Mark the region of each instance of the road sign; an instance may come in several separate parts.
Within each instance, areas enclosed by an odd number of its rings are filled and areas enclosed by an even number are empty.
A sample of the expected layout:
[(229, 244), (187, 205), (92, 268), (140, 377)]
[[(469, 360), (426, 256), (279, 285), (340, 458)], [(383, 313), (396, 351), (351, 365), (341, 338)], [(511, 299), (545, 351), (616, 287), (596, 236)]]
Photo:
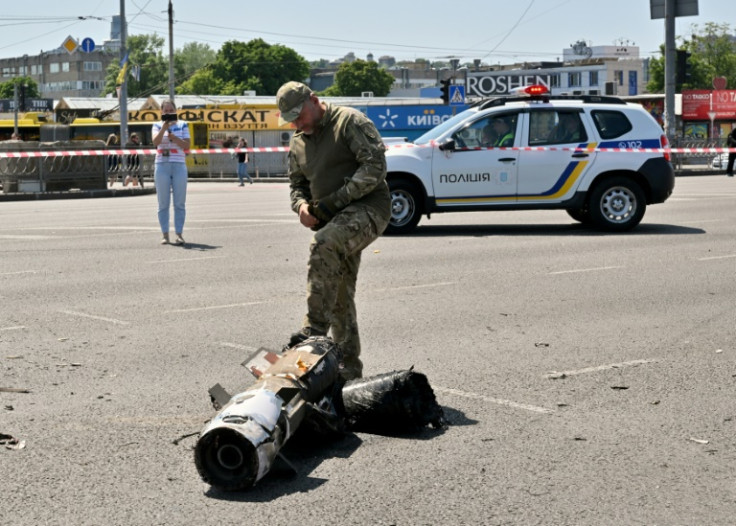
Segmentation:
[(450, 85), (449, 96), (449, 105), (460, 105), (465, 104), (465, 87), (460, 85)]
[(73, 37), (69, 36), (64, 40), (63, 44), (62, 42), (62, 47), (67, 50), (69, 54), (71, 54), (75, 52), (79, 46), (77, 42)]
[(92, 38), (87, 37), (82, 40), (81, 47), (83, 51), (88, 53), (93, 51), (95, 48), (95, 44)]
[[(675, 10), (674, 17), (694, 16), (698, 16), (698, 0), (673, 0), (672, 4)], [(650, 19), (658, 19), (665, 18), (665, 8), (666, 0), (650, 0)]]

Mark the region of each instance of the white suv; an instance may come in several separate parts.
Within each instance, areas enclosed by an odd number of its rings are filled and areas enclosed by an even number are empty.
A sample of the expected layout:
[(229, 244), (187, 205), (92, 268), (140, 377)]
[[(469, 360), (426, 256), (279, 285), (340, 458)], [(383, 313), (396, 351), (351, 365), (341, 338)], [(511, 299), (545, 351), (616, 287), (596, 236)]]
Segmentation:
[(392, 195), (392, 215), (386, 234), (403, 234), (414, 230), (422, 215), (444, 212), (495, 210), (564, 209), (575, 220), (609, 231), (626, 231), (640, 223), (648, 204), (663, 203), (674, 189), (674, 172), (668, 153), (656, 150), (669, 147), (667, 138), (653, 117), (638, 104), (627, 103), (615, 97), (591, 96), (549, 96), (542, 86), (523, 87), (523, 95), (482, 101), (431, 130), (411, 143), (390, 143), (386, 152), (388, 171), (387, 179)]

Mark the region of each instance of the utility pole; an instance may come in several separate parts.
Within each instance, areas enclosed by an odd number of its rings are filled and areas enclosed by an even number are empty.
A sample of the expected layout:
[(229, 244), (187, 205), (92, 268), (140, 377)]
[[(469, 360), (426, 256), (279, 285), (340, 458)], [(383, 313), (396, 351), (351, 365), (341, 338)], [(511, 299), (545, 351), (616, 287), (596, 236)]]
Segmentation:
[(13, 86), (14, 104), (14, 133), (17, 135), (19, 133), (18, 128), (18, 108), (19, 104), (18, 97), (18, 86), (15, 82)]
[(171, 101), (174, 102), (175, 96), (175, 88), (174, 65), (174, 56), (173, 33), (173, 9), (172, 0), (169, 0), (168, 7), (169, 33), (169, 96)]
[[(127, 70), (123, 77), (122, 83), (120, 87), (119, 100), (120, 126), (120, 143), (121, 147), (126, 144), (128, 137), (127, 93)], [(120, 17), (121, 29), (120, 33), (121, 47), (120, 52), (121, 62), (126, 58), (127, 52), (126, 47), (127, 25), (125, 11), (125, 0), (120, 0)], [(127, 68), (127, 64), (122, 64), (120, 67)]]
[(664, 131), (672, 145), (676, 134), (675, 100), (676, 80), (676, 63), (675, 18), (685, 16), (698, 16), (698, 0), (650, 0), (650, 11), (652, 19), (665, 19), (665, 38), (664, 75), (665, 102), (664, 109), (665, 114)]
[(664, 109), (665, 117), (665, 133), (672, 145), (674, 142), (676, 131), (675, 100), (675, 79), (676, 75), (675, 68), (676, 42), (675, 44), (675, 12), (676, 0), (665, 0), (665, 105)]

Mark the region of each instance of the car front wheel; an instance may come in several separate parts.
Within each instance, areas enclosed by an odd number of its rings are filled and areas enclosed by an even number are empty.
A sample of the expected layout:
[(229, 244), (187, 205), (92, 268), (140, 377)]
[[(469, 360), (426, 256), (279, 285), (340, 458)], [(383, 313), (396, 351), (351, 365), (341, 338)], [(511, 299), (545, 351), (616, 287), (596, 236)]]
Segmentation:
[(415, 228), (421, 217), (420, 194), (415, 185), (406, 181), (394, 181), (389, 183), (391, 202), (391, 217), (385, 233), (391, 235), (407, 234)]
[(646, 208), (644, 192), (638, 184), (630, 179), (623, 177), (612, 177), (599, 184), (592, 192), (590, 202), (589, 209), (592, 222), (598, 227), (607, 231), (619, 232), (629, 230), (638, 225), (642, 219)]

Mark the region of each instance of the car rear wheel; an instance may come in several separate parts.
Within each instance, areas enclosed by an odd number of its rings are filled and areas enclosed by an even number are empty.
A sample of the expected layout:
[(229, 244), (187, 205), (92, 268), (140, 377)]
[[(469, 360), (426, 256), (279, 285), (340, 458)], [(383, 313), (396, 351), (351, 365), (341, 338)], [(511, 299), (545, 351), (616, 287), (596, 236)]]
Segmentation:
[(420, 194), (415, 185), (407, 181), (400, 180), (389, 182), (391, 201), (391, 218), (384, 234), (395, 235), (406, 234), (413, 230), (418, 223), (421, 217), (421, 207)]
[(629, 230), (638, 225), (642, 219), (646, 208), (644, 192), (638, 184), (630, 179), (623, 177), (612, 177), (599, 184), (592, 192), (589, 207), (591, 220), (598, 227), (604, 230), (618, 232)]

